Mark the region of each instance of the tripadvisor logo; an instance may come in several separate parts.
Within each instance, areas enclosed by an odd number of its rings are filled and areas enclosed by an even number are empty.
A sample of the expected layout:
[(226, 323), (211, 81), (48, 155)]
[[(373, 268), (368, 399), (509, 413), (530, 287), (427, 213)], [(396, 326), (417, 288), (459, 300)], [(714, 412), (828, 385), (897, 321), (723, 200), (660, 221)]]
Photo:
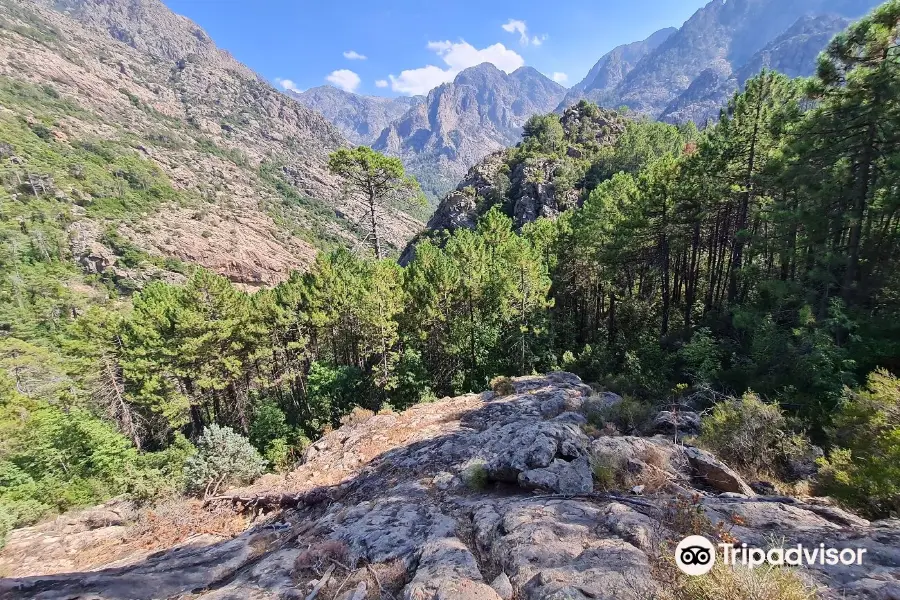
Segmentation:
[(684, 538), (677, 546), (675, 552), (675, 561), (679, 569), (687, 575), (696, 576), (704, 575), (712, 569), (716, 560), (716, 553), (714, 545), (706, 537), (695, 535)]
[[(849, 565), (862, 565), (865, 548), (831, 548), (822, 543), (816, 546), (808, 547), (799, 544), (789, 547), (777, 547), (766, 550), (750, 547), (746, 544), (737, 545), (728, 543), (720, 543), (717, 547), (721, 550), (723, 563), (730, 566), (741, 564), (751, 570), (762, 565), (781, 566), (822, 565), (826, 566)], [(717, 558), (716, 546), (704, 536), (695, 535), (686, 537), (677, 546), (675, 552), (675, 562), (679, 569), (687, 575), (698, 576), (707, 574), (715, 565)]]

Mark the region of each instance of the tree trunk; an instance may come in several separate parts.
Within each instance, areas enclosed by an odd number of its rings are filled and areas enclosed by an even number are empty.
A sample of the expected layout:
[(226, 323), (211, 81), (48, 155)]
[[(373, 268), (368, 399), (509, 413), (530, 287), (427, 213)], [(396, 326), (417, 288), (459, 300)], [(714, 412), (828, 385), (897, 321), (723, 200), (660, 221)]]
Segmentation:
[(370, 189), (369, 198), (369, 202), (370, 222), (373, 245), (377, 259), (379, 260), (383, 259), (378, 229), (375, 193)]

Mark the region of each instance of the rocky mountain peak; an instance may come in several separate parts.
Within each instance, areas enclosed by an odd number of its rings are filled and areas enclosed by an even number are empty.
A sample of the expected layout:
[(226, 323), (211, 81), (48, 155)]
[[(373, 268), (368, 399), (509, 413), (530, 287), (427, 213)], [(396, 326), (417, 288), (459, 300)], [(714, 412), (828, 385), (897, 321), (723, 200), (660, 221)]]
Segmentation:
[(547, 112), (557, 105), (566, 89), (532, 68), (521, 68), (509, 75), (488, 62), (460, 71), (454, 79), (431, 90), (424, 102), (411, 108), (405, 115), (385, 128), (373, 144), (374, 149), (402, 157), (407, 167), (419, 180), (426, 192), (435, 199), (454, 186), (472, 165), (488, 154), (516, 143), (526, 120), (532, 115)]
[(155, 58), (177, 60), (193, 55), (204, 55), (219, 52), (210, 36), (199, 26), (188, 19), (169, 10), (161, 0), (38, 0), (39, 3), (64, 13), (80, 22), (106, 30), (111, 37)]

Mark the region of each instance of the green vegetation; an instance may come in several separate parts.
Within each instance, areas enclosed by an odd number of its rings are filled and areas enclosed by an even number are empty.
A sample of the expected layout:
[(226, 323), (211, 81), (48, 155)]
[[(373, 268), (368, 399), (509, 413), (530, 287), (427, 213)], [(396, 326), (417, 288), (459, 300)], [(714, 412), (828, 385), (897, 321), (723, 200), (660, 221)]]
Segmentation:
[(204, 497), (215, 496), (221, 488), (251, 482), (265, 471), (266, 462), (253, 446), (243, 437), (226, 427), (210, 424), (197, 440), (197, 452), (185, 461), (184, 470), (188, 489), (197, 492), (202, 491)]
[(862, 509), (871, 516), (900, 513), (900, 381), (887, 371), (879, 370), (869, 376), (867, 387), (859, 392), (847, 391), (829, 432), (834, 449), (828, 458), (820, 460), (824, 468), (821, 477), (823, 491), (849, 504)]
[(343, 179), (349, 192), (363, 196), (367, 202), (368, 216), (367, 236), (373, 247), (377, 260), (383, 258), (378, 219), (379, 209), (390, 199), (402, 199), (406, 196), (419, 194), (418, 182), (406, 176), (402, 162), (397, 158), (387, 157), (365, 146), (361, 146), (351, 149), (340, 149), (329, 156), (329, 170)]

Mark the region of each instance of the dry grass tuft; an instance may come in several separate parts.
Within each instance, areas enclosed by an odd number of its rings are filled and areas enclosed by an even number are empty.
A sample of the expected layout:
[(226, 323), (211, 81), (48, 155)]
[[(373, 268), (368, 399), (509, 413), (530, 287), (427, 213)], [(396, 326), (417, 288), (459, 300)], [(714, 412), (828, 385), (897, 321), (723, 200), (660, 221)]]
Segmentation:
[(504, 396), (511, 395), (516, 393), (515, 387), (512, 380), (508, 377), (502, 376), (494, 377), (490, 382), (490, 388), (499, 396)]
[(160, 503), (139, 513), (135, 522), (130, 528), (128, 537), (136, 547), (147, 550), (174, 546), (195, 535), (205, 534), (228, 538), (236, 536), (245, 530), (247, 525), (246, 518), (225, 507), (212, 510), (205, 508), (200, 500), (192, 499), (188, 500), (176, 499)]
[(345, 426), (355, 426), (364, 423), (373, 417), (376, 414), (371, 410), (356, 406), (353, 408), (351, 412), (340, 419), (341, 424)]
[(297, 571), (310, 570), (320, 573), (333, 563), (346, 567), (348, 565), (350, 554), (350, 550), (346, 543), (340, 540), (327, 539), (310, 544), (307, 549), (300, 553), (295, 562), (295, 567)]
[(596, 486), (601, 490), (607, 492), (629, 490), (637, 486), (644, 486), (644, 493), (653, 493), (665, 488), (671, 479), (669, 462), (664, 452), (655, 448), (648, 448), (638, 456), (636, 461), (630, 461), (620, 456), (610, 453), (596, 453), (590, 458)]

